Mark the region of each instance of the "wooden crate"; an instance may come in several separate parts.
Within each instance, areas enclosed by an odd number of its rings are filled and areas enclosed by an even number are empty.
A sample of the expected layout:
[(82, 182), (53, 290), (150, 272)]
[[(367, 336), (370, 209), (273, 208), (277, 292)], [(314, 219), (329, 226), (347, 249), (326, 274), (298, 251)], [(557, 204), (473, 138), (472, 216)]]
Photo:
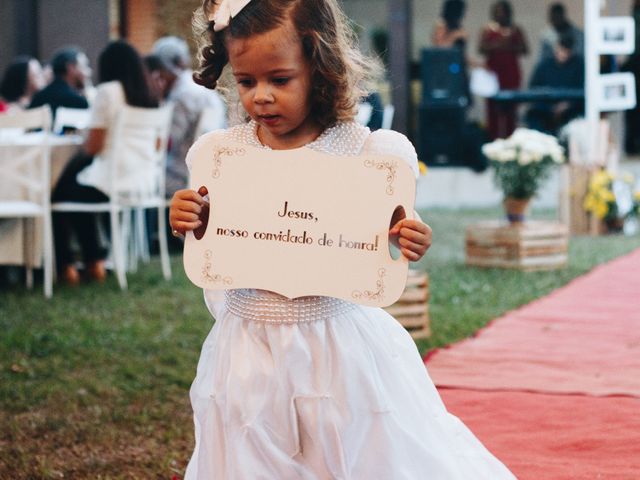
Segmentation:
[(399, 321), (409, 332), (414, 339), (423, 338), (428, 338), (431, 334), (428, 310), (429, 290), (429, 279), (426, 273), (413, 270), (409, 270), (407, 282), (405, 289), (398, 301), (384, 309), (391, 315)]
[(517, 226), (513, 226), (505, 222), (495, 221), (488, 221), (469, 226), (466, 231), (466, 265), (496, 268), (509, 268), (529, 271), (534, 270), (550, 270), (565, 267), (567, 262), (568, 230), (566, 226), (556, 222), (529, 221)]
[(594, 228), (594, 220), (590, 214), (584, 210), (584, 201), (587, 194), (590, 178), (596, 168), (592, 166), (580, 165), (563, 165), (561, 172), (561, 183), (559, 204), (560, 208), (560, 221), (568, 226), (570, 235), (578, 235), (597, 234), (596, 230), (597, 224)]

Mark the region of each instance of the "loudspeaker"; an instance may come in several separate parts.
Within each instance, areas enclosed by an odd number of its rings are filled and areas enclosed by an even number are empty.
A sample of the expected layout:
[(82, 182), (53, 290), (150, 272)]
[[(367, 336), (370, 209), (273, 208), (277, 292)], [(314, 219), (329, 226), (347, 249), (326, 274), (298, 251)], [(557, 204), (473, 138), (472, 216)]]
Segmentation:
[(486, 169), (488, 165), (488, 161), (481, 151), (481, 147), (488, 139), (486, 132), (477, 125), (466, 122), (465, 107), (436, 107), (422, 105), (419, 109), (419, 138), (418, 142), (420, 157), (430, 167), (447, 166), (469, 167), (475, 171), (480, 172)]
[(466, 107), (470, 104), (470, 99), (464, 54), (461, 48), (424, 48), (421, 54), (421, 75), (423, 87), (423, 93), (422, 104), (426, 106)]
[(428, 166), (462, 164), (462, 142), (460, 141), (465, 119), (464, 109), (460, 107), (435, 107), (423, 105), (419, 107), (420, 157)]

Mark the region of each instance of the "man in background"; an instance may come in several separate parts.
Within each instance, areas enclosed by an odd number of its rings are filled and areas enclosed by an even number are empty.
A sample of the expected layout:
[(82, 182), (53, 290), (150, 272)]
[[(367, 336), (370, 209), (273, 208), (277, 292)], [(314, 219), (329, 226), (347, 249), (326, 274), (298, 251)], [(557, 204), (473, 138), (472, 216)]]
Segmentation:
[(158, 39), (153, 46), (152, 53), (154, 57), (147, 59), (147, 66), (151, 65), (155, 59), (160, 61), (157, 69), (150, 73), (163, 98), (174, 105), (167, 162), (166, 189), (167, 196), (171, 197), (177, 190), (187, 188), (188, 184), (188, 171), (185, 161), (186, 153), (195, 140), (196, 131), (202, 112), (206, 109), (215, 109), (219, 114), (215, 116), (219, 119), (216, 125), (207, 126), (206, 130), (222, 128), (226, 128), (226, 108), (224, 102), (218, 93), (196, 84), (192, 79), (191, 58), (187, 42), (175, 36), (169, 36)]
[(584, 53), (584, 33), (570, 21), (567, 15), (565, 5), (559, 2), (550, 5), (548, 11), (548, 17), (549, 27), (542, 32), (541, 37), (541, 41), (540, 62), (546, 59), (550, 59), (554, 57), (554, 51), (561, 35), (570, 36), (573, 38), (573, 51), (575, 55), (582, 57)]
[(54, 116), (58, 106), (82, 109), (90, 108), (86, 97), (81, 94), (89, 82), (91, 73), (88, 57), (79, 49), (75, 47), (65, 47), (55, 52), (51, 62), (51, 67), (54, 77), (51, 83), (34, 95), (28, 108), (34, 108), (49, 104)]
[[(574, 38), (569, 31), (560, 36), (554, 49), (553, 57), (542, 60), (537, 66), (533, 73), (530, 83), (530, 88), (539, 87), (579, 89), (584, 87), (584, 62), (581, 56), (578, 56), (574, 50)], [(526, 114), (526, 122), (530, 128), (555, 135), (558, 129), (574, 118), (584, 114), (584, 101), (573, 100), (555, 103), (541, 102), (534, 103)]]

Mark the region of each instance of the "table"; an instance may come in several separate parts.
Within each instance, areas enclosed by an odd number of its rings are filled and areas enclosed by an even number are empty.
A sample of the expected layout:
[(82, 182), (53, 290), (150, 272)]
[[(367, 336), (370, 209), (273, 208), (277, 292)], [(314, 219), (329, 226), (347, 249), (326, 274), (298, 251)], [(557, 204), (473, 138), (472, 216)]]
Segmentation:
[[(77, 134), (69, 135), (59, 135), (49, 134), (49, 143), (51, 147), (50, 163), (51, 187), (53, 189), (68, 162), (79, 149), (83, 142), (83, 137)], [(30, 133), (8, 138), (0, 137), (0, 148), (14, 148), (18, 149), (27, 148), (39, 145), (42, 137), (42, 133)], [(6, 152), (7, 157), (11, 155), (11, 152)], [(0, 186), (2, 186), (2, 179), (0, 179)]]
[[(0, 264), (20, 265), (25, 255), (24, 222), (18, 219), (0, 220)], [(78, 150), (83, 141), (82, 135), (68, 135), (62, 136), (49, 134), (49, 142), (51, 146), (50, 162), (51, 190), (54, 187), (62, 172), (69, 161)], [(30, 133), (0, 138), (0, 162), (4, 159), (10, 160), (14, 156), (22, 154), (24, 149), (33, 148), (41, 141), (43, 133)], [(35, 265), (41, 265), (41, 236), (36, 229), (35, 236), (37, 242), (32, 251), (34, 256), (33, 261)], [(0, 197), (5, 193), (12, 190), (12, 186), (0, 178)], [(36, 223), (36, 228), (40, 228)]]
[(564, 101), (570, 101), (585, 100), (584, 89), (564, 88), (557, 88), (537, 87), (524, 90), (502, 90), (490, 98), (490, 99), (502, 104), (539, 102), (556, 103)]
[[(585, 96), (584, 89), (568, 88), (535, 87), (535, 88), (519, 90), (501, 90), (495, 95), (488, 98), (506, 109), (513, 106), (523, 103), (541, 102), (548, 103), (559, 103), (565, 101), (584, 101)], [(499, 137), (504, 138), (509, 136), (512, 132), (507, 132), (503, 119), (499, 124)]]

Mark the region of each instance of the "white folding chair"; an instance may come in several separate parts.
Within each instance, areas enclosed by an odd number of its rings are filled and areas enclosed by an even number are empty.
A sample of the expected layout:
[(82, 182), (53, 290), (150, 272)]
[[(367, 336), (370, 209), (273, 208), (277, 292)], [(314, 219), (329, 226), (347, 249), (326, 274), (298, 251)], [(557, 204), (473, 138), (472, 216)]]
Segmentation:
[(388, 104), (384, 106), (383, 112), (383, 116), (381, 128), (391, 130), (395, 111), (395, 106)]
[(366, 102), (361, 102), (358, 104), (358, 108), (355, 120), (358, 124), (366, 126), (369, 122), (373, 112), (373, 107), (370, 103)]
[[(16, 137), (14, 142), (5, 136), (0, 144), (0, 174), (2, 181), (8, 188), (2, 188), (0, 192), (0, 219), (24, 219), (25, 240), (24, 256), (23, 263), (27, 272), (26, 278), (29, 289), (33, 286), (34, 248), (37, 239), (33, 233), (37, 231), (35, 220), (39, 218), (42, 222), (42, 263), (44, 275), (44, 293), (47, 298), (52, 297), (53, 263), (53, 248), (50, 203), (50, 151), (49, 138), (51, 130), (51, 111), (48, 105), (39, 108), (15, 113), (0, 115), (0, 131), (7, 130), (14, 132), (21, 130), (23, 138)], [(29, 133), (29, 142), (24, 141), (25, 133), (33, 130), (40, 130), (35, 133)]]
[(89, 109), (82, 109), (63, 107), (58, 107), (55, 114), (55, 119), (53, 128), (53, 132), (57, 134), (63, 133), (64, 127), (70, 127), (79, 130), (84, 130), (88, 128), (91, 113)]
[[(125, 106), (119, 113), (112, 134), (113, 141), (110, 148), (101, 155), (109, 165), (109, 203), (60, 202), (52, 204), (52, 210), (60, 212), (108, 212), (111, 226), (111, 252), (119, 285), (123, 290), (127, 288), (126, 270), (128, 246), (132, 240), (136, 246), (135, 237), (131, 237), (132, 229), (131, 213), (144, 209), (157, 208), (158, 215), (159, 242), (163, 275), (166, 280), (171, 279), (171, 270), (168, 250), (166, 220), (163, 210), (166, 206), (165, 187), (166, 151), (172, 111), (172, 106), (168, 105), (164, 107), (151, 109)], [(134, 226), (133, 235), (138, 231)]]

